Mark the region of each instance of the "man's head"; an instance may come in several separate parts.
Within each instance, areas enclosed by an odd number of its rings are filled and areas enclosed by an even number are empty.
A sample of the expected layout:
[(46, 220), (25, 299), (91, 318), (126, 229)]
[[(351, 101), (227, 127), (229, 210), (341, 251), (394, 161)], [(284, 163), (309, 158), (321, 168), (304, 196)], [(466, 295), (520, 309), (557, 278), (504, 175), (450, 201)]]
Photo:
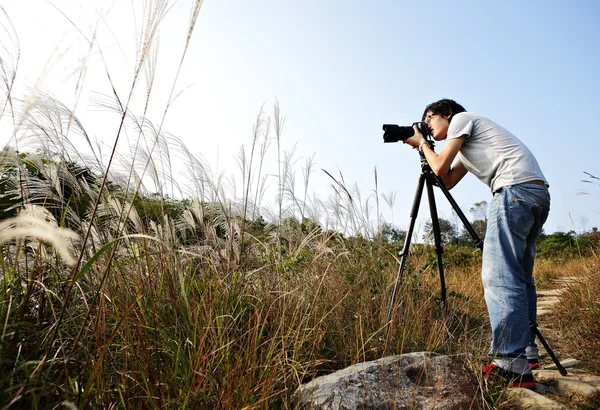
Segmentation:
[(440, 141), (446, 138), (449, 125), (454, 115), (466, 111), (464, 107), (453, 100), (449, 99), (443, 99), (428, 105), (425, 109), (422, 117), (422, 121), (426, 122), (432, 136), (435, 140)]
[(443, 99), (430, 104), (425, 108), (422, 118), (422, 121), (425, 121), (427, 114), (431, 113), (432, 115), (438, 114), (448, 118), (449, 122), (455, 114), (467, 111), (464, 107), (453, 100), (449, 99)]

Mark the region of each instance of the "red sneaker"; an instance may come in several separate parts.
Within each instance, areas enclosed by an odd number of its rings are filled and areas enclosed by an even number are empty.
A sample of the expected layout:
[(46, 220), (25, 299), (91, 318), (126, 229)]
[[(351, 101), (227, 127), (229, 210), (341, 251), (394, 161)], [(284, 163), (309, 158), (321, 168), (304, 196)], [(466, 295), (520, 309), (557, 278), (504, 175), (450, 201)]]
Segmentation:
[(496, 380), (500, 380), (501, 382), (509, 387), (513, 387), (531, 389), (535, 389), (535, 382), (532, 374), (520, 374), (503, 369), (494, 363), (490, 363), (482, 369), (483, 376), (487, 379)]

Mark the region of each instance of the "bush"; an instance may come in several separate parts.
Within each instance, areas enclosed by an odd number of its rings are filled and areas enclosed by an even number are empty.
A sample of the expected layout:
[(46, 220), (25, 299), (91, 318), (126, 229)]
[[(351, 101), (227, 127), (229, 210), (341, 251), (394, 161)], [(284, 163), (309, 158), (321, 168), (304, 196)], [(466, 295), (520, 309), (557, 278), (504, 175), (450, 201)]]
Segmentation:
[(563, 259), (578, 256), (591, 256), (598, 243), (598, 233), (595, 231), (578, 235), (573, 231), (567, 232), (556, 232), (550, 235), (545, 236), (537, 242), (537, 252), (539, 256), (554, 258), (561, 258)]

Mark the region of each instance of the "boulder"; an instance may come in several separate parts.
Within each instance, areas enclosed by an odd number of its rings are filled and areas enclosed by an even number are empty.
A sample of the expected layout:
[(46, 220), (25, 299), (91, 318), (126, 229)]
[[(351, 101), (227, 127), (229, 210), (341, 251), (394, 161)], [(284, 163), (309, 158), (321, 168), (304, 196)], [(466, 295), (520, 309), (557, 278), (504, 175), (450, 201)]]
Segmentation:
[(331, 374), (319, 377), (302, 386), (294, 393), (297, 408), (304, 409), (342, 410), (367, 409), (385, 410), (392, 409), (473, 409), (482, 408), (477, 381), (467, 364), (465, 356), (443, 356), (428, 352), (420, 352), (386, 357), (374, 361), (359, 363)]

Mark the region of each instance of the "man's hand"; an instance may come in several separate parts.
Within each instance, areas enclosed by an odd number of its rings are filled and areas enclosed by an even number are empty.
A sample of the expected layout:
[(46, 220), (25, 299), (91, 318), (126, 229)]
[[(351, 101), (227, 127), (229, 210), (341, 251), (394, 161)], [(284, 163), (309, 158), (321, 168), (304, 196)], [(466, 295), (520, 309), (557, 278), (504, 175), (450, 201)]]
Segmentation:
[(411, 137), (403, 141), (404, 144), (409, 144), (412, 148), (417, 149), (421, 143), (425, 141), (425, 139), (418, 129), (417, 125), (413, 125), (414, 135)]

